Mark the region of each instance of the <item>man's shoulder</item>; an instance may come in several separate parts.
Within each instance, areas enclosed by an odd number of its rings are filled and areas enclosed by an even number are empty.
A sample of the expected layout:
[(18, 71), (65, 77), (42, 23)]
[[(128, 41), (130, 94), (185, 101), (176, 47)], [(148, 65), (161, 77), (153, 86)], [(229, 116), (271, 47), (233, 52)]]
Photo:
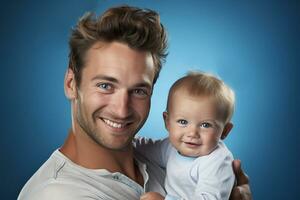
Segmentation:
[(152, 145), (156, 145), (160, 144), (159, 145), (163, 143), (169, 143), (169, 141), (168, 137), (161, 139), (156, 139), (140, 136), (136, 136), (133, 140), (133, 145), (134, 147), (143, 146)]
[(35, 188), (27, 188), (31, 191), (25, 191), (21, 193), (18, 199), (19, 200), (70, 200), (83, 199), (84, 195), (81, 194), (80, 188), (75, 185), (71, 184), (64, 184), (54, 181), (48, 180), (48, 181), (36, 186)]
[(76, 176), (76, 173), (73, 173), (71, 169), (67, 165), (67, 160), (57, 149), (50, 157), (35, 173), (28, 181), (23, 188), (17, 200), (33, 200), (37, 199), (42, 200), (59, 199), (80, 199), (83, 190), (79, 183), (80, 183), (80, 176)]

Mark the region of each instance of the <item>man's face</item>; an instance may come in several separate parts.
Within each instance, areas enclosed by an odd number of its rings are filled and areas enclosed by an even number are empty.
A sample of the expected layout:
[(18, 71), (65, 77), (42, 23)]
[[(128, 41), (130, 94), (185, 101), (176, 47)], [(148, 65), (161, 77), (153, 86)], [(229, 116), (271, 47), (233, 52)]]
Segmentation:
[(222, 134), (223, 128), (223, 124), (218, 118), (215, 103), (211, 98), (207, 97), (192, 97), (183, 91), (178, 91), (173, 94), (170, 101), (169, 108), (169, 112), (164, 114), (165, 121), (169, 134), (170, 141), (175, 148), (182, 154), (186, 156), (196, 157), (201, 156), (207, 155), (213, 151), (216, 147), (219, 141)]
[(110, 43), (97, 43), (86, 53), (85, 65), (82, 71), (80, 85), (77, 89), (77, 96), (74, 101), (75, 105), (73, 114), (74, 120), (82, 133), (87, 135), (100, 145), (106, 148), (116, 150), (126, 149), (134, 136), (143, 125), (149, 113), (151, 96), (153, 85), (154, 71), (155, 71), (152, 57), (150, 53), (142, 52), (131, 49), (127, 45), (116, 42)]

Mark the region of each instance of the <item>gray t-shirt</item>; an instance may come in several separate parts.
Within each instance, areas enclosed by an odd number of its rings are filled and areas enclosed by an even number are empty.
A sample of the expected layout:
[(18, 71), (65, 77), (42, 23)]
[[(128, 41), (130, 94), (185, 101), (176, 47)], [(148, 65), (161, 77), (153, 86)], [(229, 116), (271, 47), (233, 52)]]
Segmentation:
[(164, 183), (165, 171), (157, 165), (148, 161), (141, 154), (135, 153), (135, 160), (144, 178), (144, 188), (126, 176), (120, 173), (111, 173), (105, 169), (88, 169), (75, 164), (58, 150), (56, 150), (50, 157), (30, 179), (23, 188), (19, 195), (18, 200), (93, 200), (139, 200), (141, 195), (146, 192), (153, 191), (158, 192), (165, 196)]

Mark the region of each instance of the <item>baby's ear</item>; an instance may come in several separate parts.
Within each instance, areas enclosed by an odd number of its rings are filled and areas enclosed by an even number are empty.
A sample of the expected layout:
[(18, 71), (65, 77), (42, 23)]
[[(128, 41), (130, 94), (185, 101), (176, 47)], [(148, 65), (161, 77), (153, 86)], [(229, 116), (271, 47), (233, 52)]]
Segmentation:
[(164, 111), (166, 112), (163, 112), (163, 116), (165, 127), (169, 132), (169, 117), (168, 112)]
[(221, 137), (222, 140), (224, 140), (232, 129), (233, 128), (233, 124), (230, 122), (228, 122), (224, 127)]

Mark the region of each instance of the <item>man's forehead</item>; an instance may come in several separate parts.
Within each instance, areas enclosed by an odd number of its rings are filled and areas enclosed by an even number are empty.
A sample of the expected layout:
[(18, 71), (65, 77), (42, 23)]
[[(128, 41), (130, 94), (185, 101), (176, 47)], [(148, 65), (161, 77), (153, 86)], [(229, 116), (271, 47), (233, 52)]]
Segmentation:
[(141, 85), (148, 85), (152, 87), (155, 71), (154, 65), (152, 57), (150, 53), (142, 52), (134, 50), (124, 44), (116, 43), (97, 43), (87, 52), (86, 59), (83, 76), (87, 76), (86, 78), (94, 80), (97, 79), (101, 79), (109, 77), (110, 80), (114, 79), (114, 82), (123, 83), (127, 83), (132, 82), (129, 84), (134, 85), (138, 84)]
[[(103, 58), (100, 60), (104, 60), (109, 58), (118, 59), (118, 56), (123, 56), (128, 58), (132, 58), (138, 60), (147, 66), (153, 68), (152, 70), (154, 70), (155, 66), (153, 57), (151, 53), (151, 52), (144, 51), (142, 50), (134, 49), (127, 45), (127, 44), (116, 41), (110, 42), (103, 42), (99, 41), (92, 45), (87, 51), (85, 56), (86, 64), (88, 64), (94, 56), (92, 55), (98, 54), (95, 56)], [(122, 60), (125, 61), (127, 60)]]

